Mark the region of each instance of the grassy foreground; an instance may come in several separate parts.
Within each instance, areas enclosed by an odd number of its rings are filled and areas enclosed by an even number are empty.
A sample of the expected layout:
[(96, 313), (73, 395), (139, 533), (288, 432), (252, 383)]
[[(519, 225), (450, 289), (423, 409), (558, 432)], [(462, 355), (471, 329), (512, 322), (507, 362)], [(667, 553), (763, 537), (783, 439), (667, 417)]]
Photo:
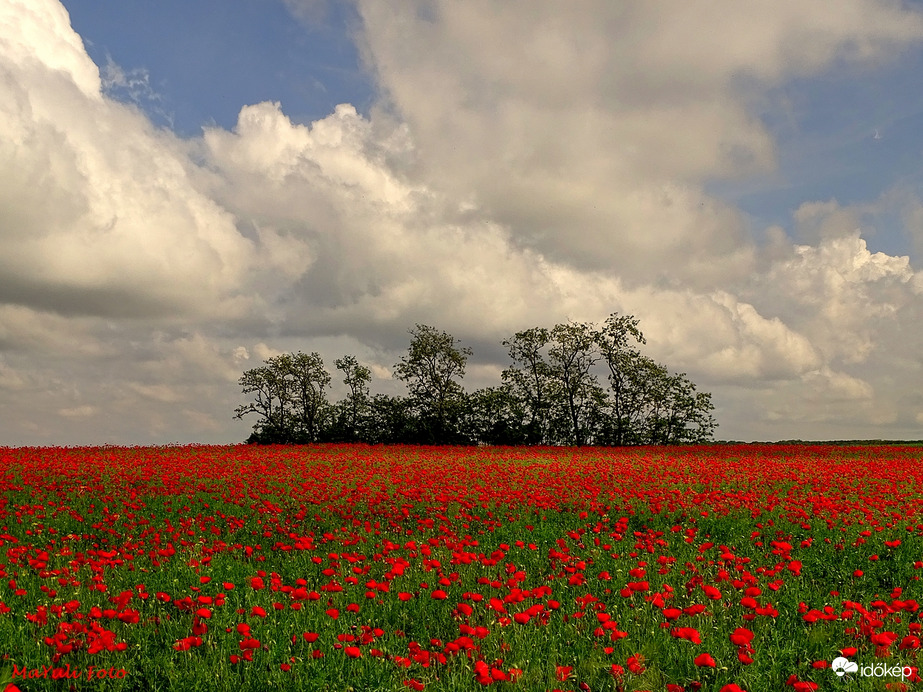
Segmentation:
[[(21, 690), (482, 690), (669, 690), (763, 691), (916, 689), (923, 565), (923, 451), (910, 447), (721, 446), (688, 448), (588, 449), (362, 447), (0, 448), (3, 497), (0, 513), (0, 651)], [(839, 657), (848, 661), (840, 677), (830, 666)]]

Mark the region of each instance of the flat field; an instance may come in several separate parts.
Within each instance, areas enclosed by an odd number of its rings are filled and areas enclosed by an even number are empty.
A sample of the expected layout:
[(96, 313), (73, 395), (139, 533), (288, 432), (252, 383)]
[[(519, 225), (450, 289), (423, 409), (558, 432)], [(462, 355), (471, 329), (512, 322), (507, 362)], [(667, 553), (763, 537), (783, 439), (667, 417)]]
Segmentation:
[(919, 683), (923, 549), (923, 450), (911, 447), (742, 446), (677, 448), (460, 448), (321, 446), (312, 447), (0, 448), (0, 651), (21, 690), (97, 690), (513, 690), (765, 691), (915, 689)]

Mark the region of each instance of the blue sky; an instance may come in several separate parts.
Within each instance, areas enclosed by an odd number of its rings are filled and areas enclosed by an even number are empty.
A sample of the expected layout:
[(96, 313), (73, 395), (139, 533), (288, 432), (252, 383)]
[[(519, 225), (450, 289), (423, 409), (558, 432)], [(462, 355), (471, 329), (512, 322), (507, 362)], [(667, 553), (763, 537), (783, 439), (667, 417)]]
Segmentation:
[(650, 355), (712, 392), (720, 439), (923, 438), (923, 1), (838, 0), (837, 8), (797, 0), (720, 0), (670, 5), (642, 0), (473, 0), (461, 4), (444, 0), (226, 0), (98, 3), (87, 0), (0, 0), (0, 71), (8, 92), (0, 110), (0, 444), (230, 442), (246, 438), (247, 426), (227, 415), (240, 403), (239, 372), (278, 352), (317, 349), (327, 361), (351, 352), (373, 369), (375, 391), (400, 392), (390, 373), (415, 322), (444, 328), (475, 349), (465, 382), (469, 389), (495, 383), (506, 362), (500, 342), (519, 329), (571, 320), (600, 322), (614, 311), (639, 317)]
[[(778, 146), (778, 168), (767, 175), (745, 180), (715, 182), (709, 187), (714, 193), (737, 204), (752, 216), (755, 229), (775, 224), (791, 229), (791, 214), (805, 199), (836, 199), (842, 204), (872, 202), (889, 189), (899, 186), (920, 190), (923, 183), (923, 93), (919, 86), (923, 68), (923, 51), (914, 47), (897, 61), (858, 70), (841, 64), (813, 78), (795, 80), (773, 91), (764, 107), (754, 110), (772, 133)], [(887, 213), (868, 219), (878, 231), (868, 237), (870, 247), (892, 254), (909, 254), (914, 252), (911, 240)]]
[[(337, 103), (349, 102), (366, 112), (373, 98), (373, 85), (362, 67), (352, 36), (359, 18), (349, 4), (332, 3), (298, 20), (281, 2), (261, 0), (206, 0), (194, 2), (171, 0), (153, 3), (137, 0), (105, 4), (86, 0), (66, 0), (74, 29), (82, 36), (93, 61), (104, 68), (110, 58), (127, 72), (140, 69), (148, 75), (153, 98), (139, 101), (157, 123), (169, 124), (164, 116), (171, 116), (173, 129), (182, 136), (197, 136), (204, 125), (215, 123), (228, 129), (234, 125), (241, 106), (268, 100), (281, 102), (284, 109), (294, 120), (310, 122), (328, 115)], [(128, 96), (116, 89), (113, 94), (124, 99)]]

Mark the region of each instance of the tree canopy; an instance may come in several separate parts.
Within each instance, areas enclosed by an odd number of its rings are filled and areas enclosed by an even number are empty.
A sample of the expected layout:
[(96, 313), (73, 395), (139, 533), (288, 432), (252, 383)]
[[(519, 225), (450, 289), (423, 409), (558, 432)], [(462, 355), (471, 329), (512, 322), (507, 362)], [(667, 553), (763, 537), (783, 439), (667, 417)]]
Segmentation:
[(498, 385), (467, 392), (462, 384), (471, 351), (450, 334), (420, 323), (410, 330), (411, 340), (407, 353), (394, 367), (392, 376), (406, 383), (406, 397), (370, 394), (371, 370), (350, 354), (334, 361), (348, 392), (342, 400), (332, 403), (326, 395), (333, 379), (318, 353), (292, 353), (271, 357), (260, 366), (244, 372), (238, 383), (250, 401), (235, 409), (235, 418), (255, 417), (249, 442), (288, 444), (349, 441), (372, 443), (607, 446), (702, 443), (712, 439), (716, 426), (710, 394), (699, 391), (685, 373), (674, 373), (639, 351), (646, 342), (635, 317), (613, 314), (602, 324), (570, 322), (520, 331), (502, 342), (511, 360)]

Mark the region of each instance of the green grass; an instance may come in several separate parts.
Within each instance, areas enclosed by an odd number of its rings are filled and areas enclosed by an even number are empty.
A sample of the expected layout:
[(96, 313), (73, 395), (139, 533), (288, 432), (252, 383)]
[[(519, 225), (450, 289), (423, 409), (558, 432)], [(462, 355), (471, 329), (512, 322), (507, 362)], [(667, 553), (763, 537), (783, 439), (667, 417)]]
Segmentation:
[[(855, 489), (829, 485), (822, 469), (778, 461), (778, 478), (757, 468), (720, 478), (701, 476), (695, 459), (655, 452), (677, 477), (652, 472), (641, 457), (608, 459), (603, 451), (576, 457), (572, 449), (537, 457), (515, 459), (510, 474), (496, 451), (371, 452), (336, 449), (265, 456), (272, 478), (245, 459), (232, 479), (203, 482), (191, 454), (188, 479), (173, 489), (128, 453), (131, 486), (116, 466), (108, 469), (93, 492), (77, 493), (65, 476), (20, 474), (5, 492), (5, 551), (18, 546), (51, 547), (47, 570), (61, 570), (57, 577), (44, 576), (14, 552), (6, 554), (0, 599), (12, 609), (0, 618), (0, 641), (8, 661), (31, 670), (51, 665), (125, 669), (124, 679), (24, 680), (22, 690), (57, 689), (154, 690), (405, 690), (405, 680), (420, 680), (428, 691), (478, 690), (474, 665), (478, 659), (505, 671), (522, 670), (518, 680), (494, 683), (497, 690), (577, 690), (580, 682), (592, 690), (663, 690), (670, 684), (713, 690), (734, 682), (750, 692), (786, 689), (788, 676), (815, 681), (821, 689), (882, 690), (885, 681), (854, 677), (840, 680), (829, 670), (813, 670), (813, 661), (831, 661), (844, 646), (858, 646), (857, 662), (916, 665), (916, 651), (891, 649), (891, 657), (880, 660), (868, 638), (847, 632), (857, 619), (806, 624), (798, 606), (842, 612), (845, 599), (866, 605), (903, 588), (901, 599), (923, 599), (919, 583), (923, 546), (915, 512), (921, 497), (912, 482), (891, 493), (888, 478), (872, 478)], [(53, 648), (42, 642), (60, 622), (88, 622), (93, 618), (49, 615), (44, 627), (25, 618), (39, 609), (79, 599), (79, 613), (114, 607), (109, 598), (126, 590), (135, 593), (129, 605), (141, 614), (138, 625), (100, 618), (128, 647), (123, 652), (70, 652), (52, 664)], [(511, 594), (511, 576), (524, 572), (517, 589), (551, 588), (553, 593), (506, 606), (510, 616), (536, 603), (561, 602), (545, 623), (505, 624), (485, 603)], [(470, 653), (447, 654), (447, 664), (400, 666), (394, 658), (410, 656), (412, 641), (434, 654), (459, 637), (461, 623), (490, 631)], [(176, 652), (172, 644), (191, 634), (193, 616), (174, 605), (181, 597), (225, 593), (225, 604), (212, 607), (202, 646)], [(667, 606), (706, 605), (703, 614), (682, 617), (676, 625), (696, 628), (704, 639), (699, 645), (672, 637), (661, 609), (644, 596), (671, 594)], [(248, 586), (258, 570), (279, 575), (281, 585), (292, 586), (300, 579), (322, 596), (294, 611), (288, 594)], [(442, 455), (450, 480), (481, 489), (464, 497), (422, 480), (416, 488), (387, 480), (401, 473), (433, 479)], [(779, 614), (746, 621), (736, 578), (761, 588), (760, 604), (770, 600)], [(338, 635), (361, 635), (363, 626), (384, 631), (354, 659), (335, 647)], [(754, 631), (754, 663), (743, 666), (729, 637), (738, 626)], [(231, 663), (241, 652), (236, 625), (246, 621), (262, 645), (248, 662)], [(887, 615), (880, 629), (905, 637), (920, 619), (918, 611)], [(512, 498), (522, 488), (540, 490), (560, 481), (559, 506), (529, 506), (530, 493)], [(366, 599), (366, 581), (382, 582), (396, 557), (408, 560), (408, 568), (390, 581), (390, 591)], [(787, 540), (802, 566), (800, 577), (786, 569), (789, 558), (772, 554), (771, 539)], [(597, 612), (606, 612), (628, 636), (614, 641), (597, 634)], [(650, 590), (625, 597), (619, 593), (643, 561)], [(646, 670), (614, 678), (610, 668), (642, 654)], [(780, 498), (759, 507), (732, 505), (738, 493)], [(390, 494), (389, 502), (373, 502), (350, 490), (381, 486)], [(122, 564), (95, 564), (88, 551), (115, 549)], [(822, 496), (843, 506), (831, 526), (816, 499)], [(314, 535), (314, 550), (280, 550), (308, 532)], [(429, 597), (441, 575), (451, 580), (445, 601)], [(742, 470), (753, 465), (739, 456), (708, 465)], [(707, 652), (718, 662), (715, 669), (694, 666), (695, 655)], [(721, 601), (709, 600), (694, 578), (721, 590)], [(574, 558), (569, 564), (549, 558), (549, 550), (563, 552), (560, 540)], [(296, 490), (305, 473), (317, 473), (311, 493)], [(173, 543), (177, 553), (161, 559), (154, 548)], [(452, 612), (463, 601), (475, 609), (469, 618)], [(54, 496), (68, 508), (55, 514), (46, 501)], [(334, 575), (345, 590), (322, 591)], [(495, 565), (482, 559), (509, 545)], [(558, 680), (558, 666), (573, 667), (568, 680)], [(304, 643), (302, 632), (319, 633), (317, 644)], [(658, 557), (670, 557), (669, 570), (660, 575)], [(12, 578), (27, 594), (17, 597), (7, 582)], [(721, 545), (729, 547), (736, 559), (721, 560)], [(265, 619), (249, 615), (255, 605), (267, 610)], [(411, 601), (398, 601), (399, 590), (415, 594)], [(893, 549), (882, 545), (897, 536), (903, 542)], [(871, 526), (867, 544), (852, 547)], [(156, 599), (156, 592), (170, 593), (170, 604)], [(341, 611), (336, 621), (324, 613), (329, 607)], [(138, 584), (145, 584), (148, 599), (138, 597)], [(90, 590), (96, 576), (106, 591)], [(260, 512), (269, 502), (281, 512)], [(463, 595), (481, 593), (480, 604)], [(584, 583), (567, 583), (578, 572)]]

